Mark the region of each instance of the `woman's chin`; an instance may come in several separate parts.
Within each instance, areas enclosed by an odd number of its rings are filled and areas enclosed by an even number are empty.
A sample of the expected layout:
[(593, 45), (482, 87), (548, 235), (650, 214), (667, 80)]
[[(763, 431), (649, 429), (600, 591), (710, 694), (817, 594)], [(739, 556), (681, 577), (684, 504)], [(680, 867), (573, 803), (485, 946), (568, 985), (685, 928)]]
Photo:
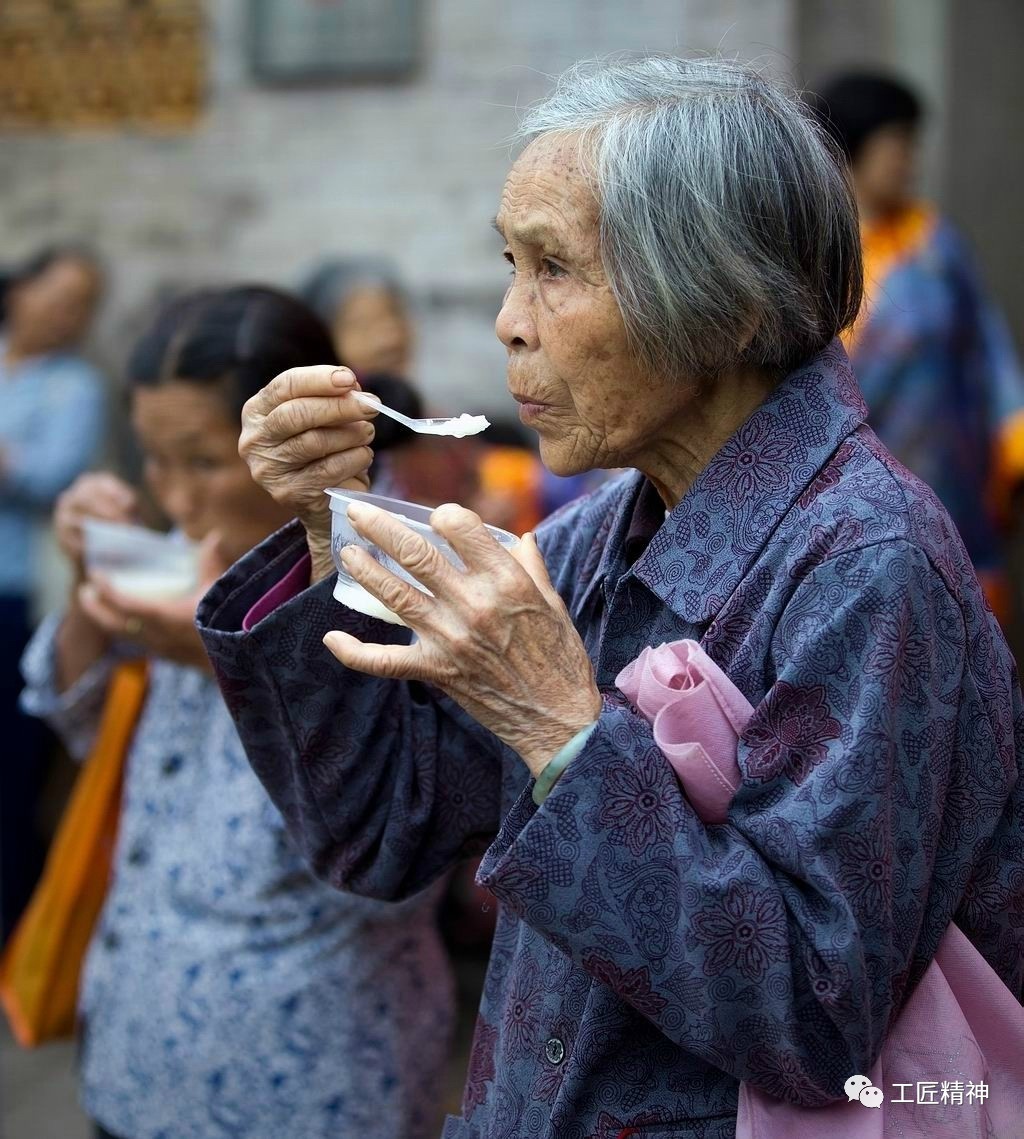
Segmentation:
[(597, 465), (592, 455), (566, 446), (563, 442), (546, 440), (542, 435), (539, 441), (540, 456), (545, 466), (551, 473), (561, 477), (569, 477), (589, 472)]

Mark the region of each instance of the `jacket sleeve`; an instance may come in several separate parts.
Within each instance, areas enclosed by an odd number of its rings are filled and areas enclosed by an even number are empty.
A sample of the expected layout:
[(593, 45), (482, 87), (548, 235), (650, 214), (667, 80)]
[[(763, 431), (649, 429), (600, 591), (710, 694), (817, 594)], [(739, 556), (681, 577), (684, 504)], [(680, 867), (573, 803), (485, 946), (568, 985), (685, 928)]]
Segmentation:
[(778, 1097), (813, 1106), (841, 1097), (848, 1075), (871, 1070), (889, 1023), (928, 963), (958, 904), (977, 850), (996, 826), (1015, 768), (1014, 714), (1021, 710), (1008, 651), (993, 625), (983, 650), (942, 578), (917, 548), (895, 541), (855, 550), (819, 564), (798, 584), (773, 634), (770, 685), (740, 741), (738, 759), (743, 779), (724, 824), (705, 826), (687, 802), (672, 769), (654, 744), (650, 725), (621, 696), (608, 692), (598, 727), (539, 809), (526, 790), (506, 819), (480, 870), (480, 880), (522, 918), (676, 1042), (716, 1066)]
[(322, 636), (337, 627), (367, 641), (398, 643), (408, 640), (409, 630), (354, 613), (332, 598), (333, 580), (322, 581), (282, 604), (244, 633), (241, 626), (250, 609), (307, 553), (303, 529), (294, 522), (237, 563), (199, 604), (198, 625), (251, 764), (284, 817), (315, 872), (336, 887), (392, 901), (419, 891), (461, 858), (483, 851), (498, 828), (503, 744), (443, 695), (422, 685), (382, 680), (346, 669), (323, 647)]

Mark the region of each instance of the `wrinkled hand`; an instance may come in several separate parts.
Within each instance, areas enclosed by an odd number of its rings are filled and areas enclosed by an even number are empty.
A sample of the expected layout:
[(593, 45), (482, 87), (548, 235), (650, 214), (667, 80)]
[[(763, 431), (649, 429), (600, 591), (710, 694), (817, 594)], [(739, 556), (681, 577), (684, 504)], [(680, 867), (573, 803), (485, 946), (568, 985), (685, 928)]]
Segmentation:
[(54, 515), (55, 536), (61, 550), (71, 564), (77, 584), (85, 579), (83, 522), (87, 517), (119, 523), (137, 523), (138, 498), (134, 489), (126, 482), (107, 472), (92, 472), (81, 475), (57, 499)]
[(496, 542), (473, 512), (450, 504), (434, 510), (430, 523), (466, 564), (465, 572), (455, 567), (430, 543), (385, 512), (365, 504), (353, 504), (348, 515), (358, 533), (378, 545), (433, 593), (429, 596), (382, 568), (368, 552), (350, 545), (341, 555), (349, 574), (408, 624), (418, 634), (416, 643), (406, 646), (368, 645), (341, 631), (327, 633), (323, 642), (344, 666), (380, 677), (424, 681), (439, 687), (521, 756), (535, 776), (576, 733), (599, 717), (601, 701), (587, 652), (558, 593), (553, 589), (534, 537), (528, 534), (513, 556)]
[(351, 391), (360, 389), (351, 370), (327, 365), (292, 369), (280, 375), (244, 404), (239, 449), (253, 477), (274, 499), (292, 511), (304, 525), (314, 562), (313, 577), (315, 581), (333, 571), (330, 555), (330, 510), (325, 488), (336, 486), (356, 490), (368, 490), (374, 428), (370, 420), (379, 413), (351, 397)]
[(219, 535), (213, 533), (201, 544), (199, 567), (200, 587), (189, 597), (170, 600), (142, 600), (128, 596), (115, 589), (99, 575), (92, 575), (77, 590), (77, 604), (88, 619), (112, 640), (128, 641), (139, 646), (144, 652), (176, 663), (213, 672), (195, 624), (195, 613), (199, 601), (215, 580), (229, 568), (230, 562), (221, 551)]

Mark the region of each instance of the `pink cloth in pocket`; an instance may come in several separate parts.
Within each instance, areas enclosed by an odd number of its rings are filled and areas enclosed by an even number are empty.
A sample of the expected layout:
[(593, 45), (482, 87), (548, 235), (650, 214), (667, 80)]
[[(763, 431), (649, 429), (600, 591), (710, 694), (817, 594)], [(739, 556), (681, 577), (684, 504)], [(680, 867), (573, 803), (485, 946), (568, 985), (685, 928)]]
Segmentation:
[[(949, 926), (924, 976), (892, 1026), (873, 1070), (864, 1074), (885, 1096), (882, 1106), (874, 1109), (850, 1099), (821, 1108), (802, 1108), (774, 1098), (743, 1081), (740, 1086), (736, 1139), (1007, 1139), (1024, 1135), (1024, 1010), (991, 967), (955, 924)], [(672, 766), (689, 801), (704, 823), (725, 822), (730, 803), (743, 778), (737, 759), (738, 740), (755, 709), (695, 640), (684, 640), (646, 649), (616, 677), (616, 685), (652, 725), (655, 742)], [(962, 1103), (940, 1103), (943, 1082), (960, 1089)], [(987, 1086), (986, 1100), (968, 1102), (967, 1089), (970, 1084)], [(932, 1090), (936, 1102), (917, 1103), (919, 1082)]]
[(654, 728), (655, 742), (677, 774), (690, 802), (705, 822), (724, 822), (732, 797), (742, 783), (736, 756), (737, 740), (755, 710), (720, 668), (712, 661), (696, 641), (684, 640), (645, 650), (615, 678), (617, 687), (634, 703)]

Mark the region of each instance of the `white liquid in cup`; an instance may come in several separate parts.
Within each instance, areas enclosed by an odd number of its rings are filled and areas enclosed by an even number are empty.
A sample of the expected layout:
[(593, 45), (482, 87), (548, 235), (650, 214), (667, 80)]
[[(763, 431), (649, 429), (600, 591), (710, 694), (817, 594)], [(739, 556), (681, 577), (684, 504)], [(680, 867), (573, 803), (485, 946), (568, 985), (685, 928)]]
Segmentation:
[(339, 574), (333, 593), (335, 599), (355, 611), (371, 617), (377, 618), (388, 623), (405, 626), (405, 622), (395, 613), (384, 605), (364, 588), (356, 583), (342, 579)]
[(196, 588), (197, 583), (194, 574), (154, 566), (149, 567), (114, 569), (100, 571), (116, 590), (129, 596), (142, 600), (170, 600), (185, 597)]

